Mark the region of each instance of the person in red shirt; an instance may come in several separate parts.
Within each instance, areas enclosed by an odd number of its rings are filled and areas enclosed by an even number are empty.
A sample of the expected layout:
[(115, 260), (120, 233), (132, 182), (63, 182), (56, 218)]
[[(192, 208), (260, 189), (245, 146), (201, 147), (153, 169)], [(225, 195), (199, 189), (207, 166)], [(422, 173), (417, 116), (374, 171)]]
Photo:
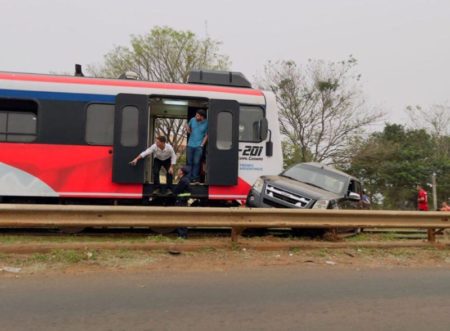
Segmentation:
[(428, 211), (428, 201), (427, 192), (423, 189), (421, 185), (417, 185), (417, 189), (418, 193), (417, 202), (418, 210), (423, 211)]

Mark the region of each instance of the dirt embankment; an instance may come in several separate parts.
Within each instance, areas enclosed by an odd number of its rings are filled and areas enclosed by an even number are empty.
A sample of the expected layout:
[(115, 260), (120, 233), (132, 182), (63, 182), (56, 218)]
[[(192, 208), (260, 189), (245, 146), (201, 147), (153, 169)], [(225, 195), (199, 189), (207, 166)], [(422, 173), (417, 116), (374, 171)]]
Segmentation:
[(276, 267), (299, 266), (306, 268), (319, 268), (342, 269), (413, 267), (434, 268), (450, 268), (450, 248), (392, 248), (388, 249), (372, 248), (351, 248), (287, 249), (272, 251), (262, 251), (238, 247), (230, 249), (205, 248), (194, 251), (186, 251), (175, 249), (167, 249), (146, 251), (138, 250), (55, 250), (45, 253), (14, 254), (0, 254), (0, 277), (18, 277), (35, 274), (39, 275), (67, 273), (117, 272), (129, 272), (142, 271), (146, 272), (165, 271), (181, 272), (198, 271), (227, 271), (235, 269), (256, 269), (268, 267)]

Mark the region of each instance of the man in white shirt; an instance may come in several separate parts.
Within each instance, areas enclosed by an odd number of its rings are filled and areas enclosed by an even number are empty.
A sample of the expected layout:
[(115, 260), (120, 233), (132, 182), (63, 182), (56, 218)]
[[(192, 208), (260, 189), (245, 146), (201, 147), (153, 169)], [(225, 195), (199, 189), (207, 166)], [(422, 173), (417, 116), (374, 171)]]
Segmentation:
[(173, 177), (173, 167), (176, 163), (176, 155), (172, 146), (166, 142), (166, 137), (160, 136), (156, 138), (156, 143), (151, 146), (147, 149), (141, 153), (128, 164), (135, 166), (139, 160), (143, 159), (149, 155), (153, 153), (153, 168), (152, 168), (154, 184), (154, 188), (153, 193), (159, 193), (160, 187), (160, 183), (159, 174), (162, 166), (166, 171), (166, 176), (168, 188), (170, 190), (172, 189)]

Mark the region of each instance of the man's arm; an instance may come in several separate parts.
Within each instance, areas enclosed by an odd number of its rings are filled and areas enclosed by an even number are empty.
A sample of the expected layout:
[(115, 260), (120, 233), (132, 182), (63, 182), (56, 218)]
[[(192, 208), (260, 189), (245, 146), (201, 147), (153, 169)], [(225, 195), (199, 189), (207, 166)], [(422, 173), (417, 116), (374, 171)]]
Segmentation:
[(205, 146), (206, 143), (208, 139), (208, 134), (205, 134), (205, 136), (202, 141), (201, 146), (201, 147)]
[(191, 132), (190, 122), (191, 121), (185, 123), (185, 129), (188, 134), (192, 133)]
[(153, 153), (156, 146), (155, 144), (154, 144), (143, 152), (139, 154), (136, 158), (129, 162), (130, 165), (135, 166), (139, 160), (140, 160)]
[(172, 146), (171, 147), (171, 164), (169, 170), (169, 172), (172, 176), (173, 174), (173, 170), (174, 170), (173, 168), (176, 163), (177, 159), (177, 157), (175, 152)]
[(136, 166), (137, 162), (142, 159), (142, 157), (140, 153), (138, 156), (128, 163), (131, 164), (129, 165)]

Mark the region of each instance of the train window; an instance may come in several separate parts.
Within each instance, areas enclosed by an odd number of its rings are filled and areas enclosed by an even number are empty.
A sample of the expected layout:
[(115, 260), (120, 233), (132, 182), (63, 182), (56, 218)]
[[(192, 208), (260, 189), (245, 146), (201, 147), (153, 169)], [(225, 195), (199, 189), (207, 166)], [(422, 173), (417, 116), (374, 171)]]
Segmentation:
[(33, 112), (27, 112), (11, 110), (6, 111), (0, 110), (0, 141), (19, 142), (30, 142), (36, 140), (37, 128), (37, 115)]
[(138, 145), (138, 118), (139, 112), (137, 107), (131, 106), (127, 106), (122, 109), (121, 137), (121, 142), (122, 146), (129, 147), (133, 147)]
[(37, 103), (31, 100), (16, 99), (0, 98), (0, 141), (19, 142), (30, 142), (36, 140), (37, 136), (37, 113), (38, 107)]
[(263, 108), (255, 106), (240, 106), (239, 127), (239, 141), (248, 142), (260, 142), (260, 128), (259, 126), (260, 120), (264, 118)]
[(90, 104), (87, 109), (86, 118), (86, 126), (85, 139), (88, 144), (95, 145), (113, 145), (114, 113), (114, 105), (102, 104)]
[(219, 112), (217, 120), (218, 125), (217, 130), (217, 140), (216, 145), (218, 150), (230, 150), (232, 147), (232, 114), (228, 112)]
[(5, 112), (0, 112), (0, 132), (6, 133), (6, 127), (7, 127), (6, 123), (7, 119), (7, 113)]

